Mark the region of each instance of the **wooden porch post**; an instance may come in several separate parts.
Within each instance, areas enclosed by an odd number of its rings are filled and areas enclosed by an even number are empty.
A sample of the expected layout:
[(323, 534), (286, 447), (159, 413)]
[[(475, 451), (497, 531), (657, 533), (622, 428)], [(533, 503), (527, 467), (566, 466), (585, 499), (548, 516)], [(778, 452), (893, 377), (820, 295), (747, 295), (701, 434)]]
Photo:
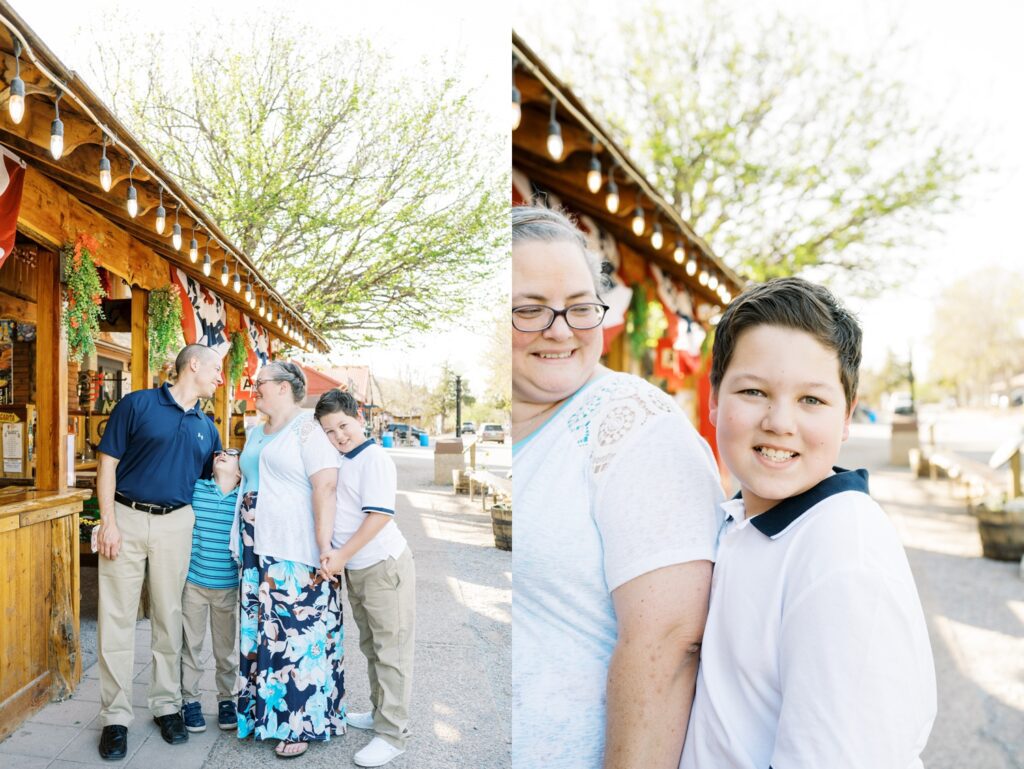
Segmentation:
[(42, 248), (38, 250), (37, 277), (36, 402), (37, 407), (36, 444), (36, 487), (40, 489), (62, 491), (67, 490), (67, 436), (68, 416), (67, 341), (61, 325), (61, 290), (59, 274), (59, 254)]
[(227, 372), (224, 371), (224, 384), (216, 389), (213, 400), (214, 408), (214, 421), (220, 434), (222, 444), (225, 449), (229, 447), (231, 420), (230, 416), (232, 399), (229, 393), (230, 384), (227, 380)]
[(148, 319), (148, 306), (149, 292), (137, 286), (132, 286), (131, 291), (132, 296), (131, 315), (132, 320), (131, 341), (131, 388), (133, 392), (149, 388), (151, 380), (149, 368)]

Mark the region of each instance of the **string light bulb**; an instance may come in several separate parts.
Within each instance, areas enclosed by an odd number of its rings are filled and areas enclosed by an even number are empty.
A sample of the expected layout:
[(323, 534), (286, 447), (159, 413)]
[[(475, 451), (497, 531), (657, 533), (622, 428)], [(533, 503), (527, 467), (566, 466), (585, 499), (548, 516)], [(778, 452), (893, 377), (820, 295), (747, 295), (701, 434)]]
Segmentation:
[(522, 116), (521, 103), (521, 93), (513, 82), (512, 89), (512, 130), (514, 131), (518, 129), (521, 123)]
[(162, 202), (162, 193), (163, 189), (161, 185), (159, 192), (159, 200), (158, 207), (156, 210), (155, 228), (157, 233), (162, 235), (166, 225), (166, 211)]
[(692, 277), (696, 274), (697, 268), (697, 263), (695, 259), (692, 259), (687, 262), (686, 267), (686, 271), (688, 275)]
[(710, 274), (708, 282), (708, 286), (712, 291), (716, 291), (719, 286), (719, 278), (714, 274)]
[(179, 206), (176, 206), (175, 211), (175, 221), (172, 232), (172, 243), (176, 251), (180, 251), (182, 243), (182, 232), (178, 217), (178, 212)]
[(251, 279), (247, 274), (247, 278), (244, 297), (245, 296), (246, 301), (250, 304), (251, 307), (254, 306), (254, 298), (251, 281)]
[(606, 194), (605, 199), (606, 210), (613, 214), (617, 213), (620, 202), (618, 188), (614, 180), (614, 174), (615, 166), (610, 169), (608, 180), (605, 189)]
[(267, 307), (266, 319), (268, 323), (272, 322), (274, 319), (274, 315), (273, 306), (271, 305)]
[[(206, 277), (209, 277), (211, 275), (212, 267), (212, 263), (208, 248), (208, 240), (205, 249), (205, 253), (203, 265), (203, 272)], [(192, 242), (195, 243), (195, 239), (194, 236)]]
[(706, 270), (701, 270), (701, 271), (698, 277), (698, 280), (701, 286), (707, 286), (709, 281), (709, 276)]
[(266, 306), (264, 297), (260, 297), (258, 312), (261, 318), (264, 318), (266, 314)]
[(103, 138), (102, 154), (99, 163), (99, 179), (101, 187), (105, 192), (109, 192), (112, 186), (111, 164), (106, 152), (107, 142), (108, 144), (106, 133)]
[(682, 265), (685, 261), (686, 257), (685, 250), (681, 241), (677, 240), (673, 254), (674, 259), (677, 264)]
[(233, 282), (232, 286), (235, 293), (240, 293), (242, 286), (239, 273), (238, 272), (238, 263), (236, 258), (235, 265), (235, 269), (233, 278)]
[(602, 176), (602, 171), (600, 162), (596, 155), (596, 153), (592, 148), (592, 154), (586, 179), (587, 187), (592, 194), (596, 194), (601, 190)]
[(20, 77), (20, 56), (22, 49), (20, 41), (16, 37), (13, 42), (14, 43), (15, 65), (15, 75), (10, 84), (8, 106), (9, 112), (11, 119), (15, 124), (19, 124), (23, 118), (25, 109), (25, 86), (24, 82)]
[(134, 188), (132, 174), (137, 162), (133, 158), (130, 163), (129, 178), (129, 186), (127, 192), (127, 210), (131, 218), (135, 218), (138, 212), (138, 202), (136, 189)]
[(642, 236), (646, 226), (644, 212), (642, 208), (638, 203), (635, 209), (631, 223), (632, 232), (638, 237)]
[(56, 160), (60, 159), (63, 153), (64, 147), (64, 126), (59, 116), (59, 102), (63, 94), (62, 90), (58, 92), (54, 100), (55, 118), (51, 124), (51, 128), (50, 149), (52, 157)]
[(548, 128), (547, 147), (548, 153), (553, 160), (557, 161), (561, 161), (564, 151), (564, 143), (562, 138), (560, 125), (556, 119), (556, 100), (552, 96), (551, 101), (550, 119)]
[(221, 278), (221, 282), (223, 286), (227, 286), (230, 279), (228, 266), (227, 261), (227, 256), (226, 253), (222, 265)]
[(663, 246), (664, 242), (664, 238), (661, 225), (657, 222), (655, 222), (651, 238), (652, 247), (656, 250), (660, 250)]

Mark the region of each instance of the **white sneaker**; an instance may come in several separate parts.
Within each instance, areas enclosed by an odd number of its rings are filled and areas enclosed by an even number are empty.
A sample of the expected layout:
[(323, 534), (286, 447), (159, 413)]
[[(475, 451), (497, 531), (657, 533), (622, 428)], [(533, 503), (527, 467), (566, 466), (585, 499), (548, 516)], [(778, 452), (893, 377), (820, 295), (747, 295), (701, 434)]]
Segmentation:
[(382, 766), (406, 751), (395, 747), (377, 735), (370, 743), (354, 755), (353, 760), (356, 765), (363, 767), (377, 767)]
[(372, 711), (364, 713), (347, 713), (346, 718), (347, 724), (355, 728), (366, 730), (372, 730), (374, 727)]

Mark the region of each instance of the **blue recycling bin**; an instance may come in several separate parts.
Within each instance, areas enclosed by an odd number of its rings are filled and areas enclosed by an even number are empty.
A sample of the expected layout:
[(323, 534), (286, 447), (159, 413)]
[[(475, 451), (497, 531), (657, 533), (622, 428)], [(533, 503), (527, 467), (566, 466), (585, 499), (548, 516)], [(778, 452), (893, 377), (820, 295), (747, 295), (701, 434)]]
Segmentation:
[(382, 436), (382, 444), (383, 448), (392, 448), (394, 445), (394, 440), (392, 432), (385, 432)]
[(429, 447), (429, 436), (424, 432), (419, 434), (419, 445), (422, 447)]

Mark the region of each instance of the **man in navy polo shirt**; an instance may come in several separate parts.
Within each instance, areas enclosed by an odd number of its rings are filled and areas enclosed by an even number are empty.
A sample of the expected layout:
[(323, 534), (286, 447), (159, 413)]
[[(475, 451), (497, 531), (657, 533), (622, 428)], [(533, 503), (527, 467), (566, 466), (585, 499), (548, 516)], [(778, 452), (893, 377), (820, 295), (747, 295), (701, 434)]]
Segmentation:
[(127, 728), (133, 718), (131, 700), (136, 620), (143, 581), (147, 574), (151, 607), (153, 667), (148, 704), (164, 740), (173, 745), (189, 739), (180, 712), (180, 657), (182, 638), (181, 598), (189, 564), (194, 515), (190, 505), (195, 481), (211, 467), (213, 453), (222, 447), (215, 424), (200, 410), (198, 399), (211, 397), (222, 382), (221, 357), (208, 347), (194, 344), (186, 346), (176, 358), (177, 383), (130, 393), (119, 402), (111, 414), (98, 449), (97, 494), (102, 519), (98, 535), (99, 563), (98, 651), (100, 670), (102, 736), (99, 747), (100, 756), (107, 760), (123, 759), (127, 751)]

